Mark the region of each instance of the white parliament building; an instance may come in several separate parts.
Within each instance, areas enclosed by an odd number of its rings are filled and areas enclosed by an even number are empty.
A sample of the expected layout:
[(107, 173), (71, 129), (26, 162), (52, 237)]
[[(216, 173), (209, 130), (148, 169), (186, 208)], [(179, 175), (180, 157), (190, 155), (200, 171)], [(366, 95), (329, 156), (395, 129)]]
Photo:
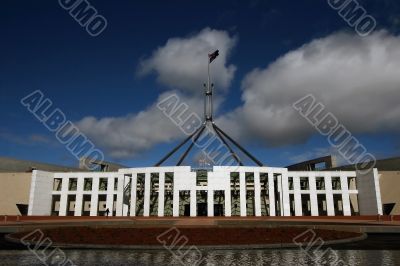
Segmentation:
[[(197, 129), (153, 167), (120, 169), (115, 172), (80, 172), (56, 173), (33, 170), (28, 210), (28, 215), (85, 216), (103, 216), (108, 208), (111, 216), (156, 216), (160, 217), (171, 216), (175, 217), (186, 216), (341, 216), (382, 214), (382, 208), (378, 172), (375, 168), (364, 174), (354, 171), (290, 171), (286, 168), (266, 167), (226, 133), (216, 125), (213, 119), (213, 85), (208, 74), (208, 82), (205, 87), (204, 118), (202, 125)], [(188, 166), (180, 166), (205, 129), (213, 130), (221, 145), (225, 146), (239, 166), (216, 166), (206, 169), (195, 169)], [(189, 141), (193, 142), (181, 156), (176, 166), (160, 166), (164, 162)], [(233, 145), (259, 166), (245, 166), (233, 149)], [(208, 55), (208, 73), (210, 72), (210, 64), (220, 54), (217, 50)]]
[(56, 173), (33, 170), (28, 215), (87, 216), (103, 216), (108, 208), (111, 216), (156, 216), (160, 217), (171, 216), (279, 216), (341, 216), (382, 214), (382, 209), (378, 171), (374, 169), (364, 175), (354, 171), (290, 171), (286, 168), (256, 167), (239, 166), (235, 167), (216, 166), (208, 170), (194, 170), (187, 166), (173, 166), (169, 167), (158, 167), (121, 169), (116, 172), (84, 172)]

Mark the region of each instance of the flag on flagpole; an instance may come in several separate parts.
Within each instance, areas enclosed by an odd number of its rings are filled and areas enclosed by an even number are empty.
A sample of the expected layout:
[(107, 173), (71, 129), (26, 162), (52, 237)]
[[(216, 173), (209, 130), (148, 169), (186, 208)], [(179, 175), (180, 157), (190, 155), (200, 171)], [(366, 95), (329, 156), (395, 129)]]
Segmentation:
[(209, 59), (209, 63), (211, 63), (219, 54), (219, 50), (216, 50), (216, 51), (210, 54), (208, 54)]

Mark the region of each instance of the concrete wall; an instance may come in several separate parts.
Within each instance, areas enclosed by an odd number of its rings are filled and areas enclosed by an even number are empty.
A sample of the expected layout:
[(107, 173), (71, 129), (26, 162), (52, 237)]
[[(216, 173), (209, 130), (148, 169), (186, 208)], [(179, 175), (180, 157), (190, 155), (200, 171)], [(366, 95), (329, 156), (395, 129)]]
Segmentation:
[(31, 183), (31, 179), (32, 173), (0, 173), (0, 215), (21, 215), (16, 205), (17, 204), (29, 204), (29, 195)]
[(51, 213), (52, 194), (54, 173), (35, 170), (32, 173), (32, 180), (30, 190), (28, 215), (50, 215)]
[(357, 172), (357, 183), (359, 195), (359, 205), (360, 215), (371, 215), (382, 214), (382, 207), (380, 187), (378, 171), (375, 167), (373, 170), (366, 173), (361, 173)]
[(380, 182), (381, 192), (382, 204), (392, 203), (396, 203), (395, 207), (394, 208), (391, 213), (391, 214), (396, 215), (400, 215), (400, 194), (399, 190), (400, 186), (400, 171), (381, 171), (379, 172), (380, 176)]

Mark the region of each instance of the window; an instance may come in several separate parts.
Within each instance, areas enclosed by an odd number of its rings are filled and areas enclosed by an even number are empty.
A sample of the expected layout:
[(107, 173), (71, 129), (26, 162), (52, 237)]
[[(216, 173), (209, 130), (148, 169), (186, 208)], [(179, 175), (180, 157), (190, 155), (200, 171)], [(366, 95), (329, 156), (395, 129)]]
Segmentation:
[(357, 189), (356, 178), (357, 177), (347, 177), (348, 183), (348, 189), (351, 190), (355, 190)]
[(239, 216), (240, 214), (240, 190), (239, 173), (237, 172), (231, 172), (230, 175), (231, 195), (231, 215), (234, 216)]
[(288, 177), (288, 184), (289, 190), (293, 190), (294, 188), (293, 181), (293, 177)]
[(255, 202), (254, 183), (254, 173), (252, 172), (248, 173), (245, 173), (245, 177), (246, 195), (246, 212), (247, 216), (255, 216)]
[(93, 181), (92, 183), (92, 178), (84, 178), (84, 191), (91, 191), (92, 189), (92, 185)]
[(207, 186), (207, 173), (208, 175), (207, 171), (203, 170), (198, 170), (200, 171), (196, 171), (196, 185), (199, 186)]
[(341, 190), (341, 184), (340, 177), (332, 177), (332, 189), (335, 190)]
[(164, 216), (172, 216), (173, 214), (173, 203), (172, 205), (173, 199), (173, 181), (174, 173), (172, 172), (166, 172), (165, 175), (165, 181), (164, 186), (165, 190), (164, 197)]
[(309, 190), (309, 181), (308, 177), (300, 177), (300, 182), (301, 190)]
[(99, 191), (107, 191), (108, 181), (108, 179), (106, 178), (100, 178), (99, 185)]
[(231, 172), (230, 175), (231, 190), (235, 191), (239, 191), (240, 189), (239, 177), (239, 173), (237, 172)]
[(138, 216), (143, 216), (144, 210), (144, 192), (145, 178), (145, 174), (143, 173), (138, 173), (137, 175), (136, 194), (136, 211), (135, 215)]
[(149, 215), (151, 216), (155, 216), (158, 214), (158, 210), (159, 190), (159, 173), (151, 173), (150, 176), (150, 206)]
[(316, 189), (319, 190), (325, 190), (325, 182), (324, 177), (316, 177)]
[(53, 191), (61, 191), (62, 185), (62, 179), (60, 178), (55, 178), (53, 181)]
[(114, 178), (114, 189), (115, 191), (118, 190), (118, 178)]
[(69, 181), (69, 185), (68, 187), (69, 191), (76, 191), (77, 189), (77, 178), (70, 178)]

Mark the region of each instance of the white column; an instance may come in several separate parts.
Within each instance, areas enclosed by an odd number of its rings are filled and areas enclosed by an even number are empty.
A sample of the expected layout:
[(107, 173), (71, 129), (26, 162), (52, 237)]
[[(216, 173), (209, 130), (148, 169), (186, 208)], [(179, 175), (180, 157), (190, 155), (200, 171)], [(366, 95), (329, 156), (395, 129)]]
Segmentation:
[(343, 215), (346, 216), (351, 216), (351, 211), (349, 194), (348, 187), (347, 176), (345, 173), (341, 172), (340, 175), (341, 185), (342, 195), (343, 211)]
[(128, 211), (130, 207), (129, 204), (124, 202), (124, 196), (125, 189), (129, 184), (131, 177), (129, 176), (123, 176), (126, 178), (123, 178), (123, 182), (122, 197), (122, 216), (128, 216)]
[(113, 204), (114, 186), (114, 176), (107, 178), (107, 187), (106, 204), (106, 209), (108, 208), (110, 212), (109, 215), (110, 216), (114, 215), (113, 214)]
[(144, 212), (143, 216), (147, 217), (149, 216), (150, 202), (150, 173), (148, 172), (146, 173), (145, 174), (145, 183), (144, 200)]
[(288, 173), (287, 171), (283, 171), (281, 176), (282, 192), (282, 201), (283, 215), (286, 216), (290, 216), (290, 205), (289, 190), (288, 177)]
[[(174, 183), (173, 192), (173, 217), (178, 217), (179, 215), (179, 190), (178, 190), (176, 185)], [(174, 182), (176, 182), (175, 179)]]
[(192, 217), (196, 217), (197, 215), (197, 196), (195, 188), (194, 190), (193, 188), (190, 192), (190, 216)]
[(92, 181), (92, 192), (91, 197), (90, 212), (90, 216), (97, 216), (98, 214), (98, 200), (99, 182), (99, 176), (95, 175), (94, 174)]
[(331, 174), (327, 172), (325, 172), (324, 177), (326, 193), (327, 212), (327, 215), (330, 216), (335, 216), (334, 206), (333, 197), (332, 183)]
[(63, 177), (62, 180), (62, 188), (60, 197), (60, 201), (59, 216), (66, 216), (67, 210), (67, 205), (68, 191), (69, 181), (69, 177)]
[(261, 216), (261, 196), (260, 177), (260, 172), (256, 171), (258, 172), (254, 172), (254, 188), (255, 206), (255, 216)]
[(240, 216), (246, 216), (247, 214), (246, 201), (247, 203), (246, 196), (246, 187), (245, 172), (241, 171), (239, 172), (240, 190)]
[(137, 185), (137, 173), (133, 173), (131, 179), (131, 194), (130, 211), (130, 216), (136, 216), (136, 203)]
[[(283, 205), (282, 188), (282, 177), (279, 173), (278, 175), (276, 175), (277, 188), (277, 192), (276, 197), (279, 197), (278, 201), (279, 203), (279, 216), (283, 216)], [(278, 215), (277, 209), (276, 212)]]
[(207, 216), (209, 217), (213, 217), (214, 215), (214, 191), (212, 190), (207, 190)]
[(164, 211), (165, 189), (165, 172), (161, 172), (160, 174), (159, 172), (159, 185), (158, 202), (158, 215), (159, 217), (163, 217), (164, 215)]
[(117, 193), (116, 212), (116, 216), (123, 216), (123, 200), (124, 182), (125, 179), (129, 179), (129, 176), (126, 176), (125, 178), (125, 174), (119, 174), (118, 177), (118, 189)]
[(311, 215), (314, 216), (318, 216), (318, 202), (317, 197), (316, 182), (315, 173), (313, 172), (309, 172), (308, 175), (309, 179), (310, 191), (310, 195), (311, 211)]
[(297, 175), (293, 175), (293, 182), (294, 194), (295, 212), (295, 216), (302, 216), (302, 203), (301, 192), (300, 181), (300, 177)]
[(231, 197), (230, 180), (230, 176), (229, 179), (229, 187), (227, 190), (226, 188), (224, 193), (225, 201), (225, 207), (224, 205), (225, 211), (225, 216), (227, 217), (231, 217)]
[(84, 178), (83, 176), (79, 176), (77, 180), (77, 189), (76, 194), (75, 209), (74, 216), (81, 216), (82, 214), (83, 195)]
[(273, 171), (268, 171), (268, 178), (269, 194), (269, 198), (270, 212), (270, 216), (276, 216), (275, 205), (275, 197), (274, 184), (274, 180)]

